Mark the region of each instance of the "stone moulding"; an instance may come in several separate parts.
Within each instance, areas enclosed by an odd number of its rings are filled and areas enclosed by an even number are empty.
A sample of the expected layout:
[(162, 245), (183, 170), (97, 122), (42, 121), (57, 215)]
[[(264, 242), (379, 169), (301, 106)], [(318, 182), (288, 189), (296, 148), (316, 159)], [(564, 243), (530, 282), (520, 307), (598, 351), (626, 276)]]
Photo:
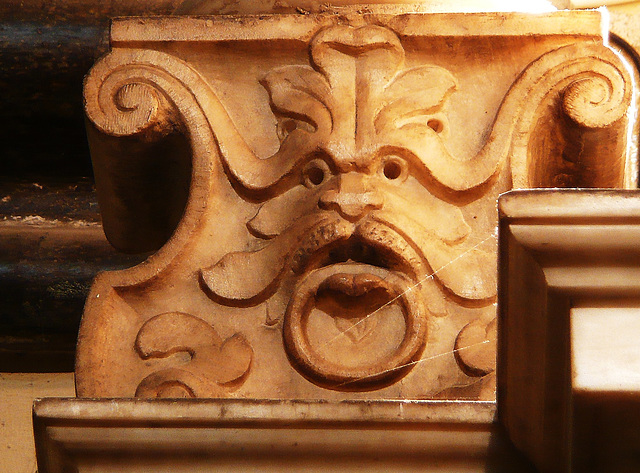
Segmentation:
[(543, 472), (638, 472), (640, 379), (640, 352), (637, 342), (640, 319), (640, 193), (636, 191), (583, 190), (514, 191), (502, 196), (499, 203), (500, 219), (500, 295), (498, 379), (499, 417), (513, 443)]
[(343, 14), (273, 15), (238, 17), (123, 19), (113, 22), (112, 51), (96, 64), (85, 80), (85, 102), (91, 148), (105, 231), (116, 247), (131, 251), (162, 249), (134, 269), (99, 275), (88, 299), (79, 336), (76, 371), (77, 392), (80, 397), (211, 397), (311, 399), (487, 399), (495, 398), (496, 198), (513, 187), (633, 187), (638, 179), (629, 139), (635, 127), (634, 71), (607, 45), (601, 12), (558, 13), (535, 16), (519, 14), (420, 14), (389, 7), (361, 11), (346, 9)]
[(481, 472), (489, 471), (509, 473), (530, 472), (527, 464), (511, 446), (495, 421), (495, 403), (430, 401), (329, 402), (221, 400), (120, 400), (46, 399), (35, 402), (35, 429), (39, 471), (45, 473), (104, 471), (165, 471), (170, 472), (217, 471), (336, 471), (345, 472), (366, 471)]

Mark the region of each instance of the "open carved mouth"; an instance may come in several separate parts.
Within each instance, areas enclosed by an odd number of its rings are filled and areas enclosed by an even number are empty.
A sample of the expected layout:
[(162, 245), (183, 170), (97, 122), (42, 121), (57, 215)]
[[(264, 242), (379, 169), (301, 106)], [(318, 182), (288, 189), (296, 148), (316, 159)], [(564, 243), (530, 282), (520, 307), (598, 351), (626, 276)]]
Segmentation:
[(331, 388), (343, 390), (358, 390), (377, 389), (405, 375), (410, 369), (424, 348), (427, 324), (424, 310), (411, 279), (385, 266), (394, 266), (393, 260), (383, 258), (381, 254), (355, 240), (329, 250), (324, 258), (317, 260), (324, 264), (309, 271), (297, 286), (288, 305), (284, 325), (284, 339), (288, 355), (297, 369), (313, 382)]
[[(407, 374), (421, 355), (426, 341), (427, 317), (423, 293), (431, 281), (424, 277), (427, 267), (423, 257), (403, 235), (390, 226), (371, 215), (356, 224), (342, 219), (329, 217), (303, 231), (286, 234), (263, 249), (253, 252), (238, 252), (227, 255), (212, 267), (202, 270), (202, 279), (214, 295), (236, 301), (251, 301), (276, 287), (289, 262), (291, 271), (298, 277), (291, 294), (283, 322), (283, 337), (286, 351), (294, 367), (315, 384), (339, 390), (366, 390), (379, 389)], [(253, 261), (264, 270), (251, 277), (239, 277), (245, 272), (233, 271), (239, 267), (248, 268)]]
[(320, 268), (342, 263), (352, 262), (406, 274), (415, 279), (424, 271), (422, 258), (403, 237), (390, 228), (372, 220), (368, 220), (355, 227), (346, 227), (335, 225), (327, 225), (320, 228), (305, 239), (293, 258), (292, 268), (295, 273), (302, 274)]
[(369, 265), (389, 270), (402, 268), (402, 262), (398, 256), (394, 255), (392, 251), (372, 245), (361, 238), (357, 236), (352, 236), (346, 241), (340, 241), (326, 247), (316, 256), (315, 261), (311, 262), (309, 266), (317, 268), (343, 263), (360, 263), (364, 265)]

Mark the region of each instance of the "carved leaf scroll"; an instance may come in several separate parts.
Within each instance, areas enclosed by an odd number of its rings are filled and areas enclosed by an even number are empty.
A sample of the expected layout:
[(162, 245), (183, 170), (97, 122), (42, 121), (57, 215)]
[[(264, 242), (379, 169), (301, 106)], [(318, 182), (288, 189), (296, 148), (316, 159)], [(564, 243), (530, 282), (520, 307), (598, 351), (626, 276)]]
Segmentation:
[(487, 375), (495, 370), (496, 366), (497, 322), (492, 311), (489, 315), (489, 321), (481, 319), (476, 320), (466, 325), (460, 332), (456, 338), (454, 353), (458, 362), (469, 376), (480, 377)]
[(187, 353), (191, 359), (186, 364), (154, 372), (143, 379), (136, 390), (136, 397), (213, 397), (238, 386), (249, 370), (253, 355), (252, 349), (244, 338), (237, 333), (224, 341), (211, 326), (202, 320), (189, 314), (178, 312), (169, 312), (155, 316), (143, 324), (136, 338), (135, 348), (140, 357), (145, 360), (165, 358), (180, 352)]
[(404, 71), (398, 74), (387, 87), (383, 96), (386, 103), (375, 118), (375, 128), (378, 134), (386, 128), (396, 127), (400, 128), (410, 123), (415, 123), (428, 126), (429, 121), (425, 118), (433, 115), (442, 110), (448, 98), (457, 88), (457, 81), (450, 72), (440, 67), (432, 66), (423, 66)]
[[(299, 128), (310, 134), (319, 130), (331, 130), (332, 123), (331, 110), (335, 104), (325, 102), (331, 98), (329, 91), (330, 87), (325, 78), (304, 66), (286, 66), (269, 72), (261, 82), (269, 94), (271, 100), (272, 108), (280, 120), (281, 140), (286, 139), (289, 134)], [(308, 126), (301, 128), (299, 121)]]

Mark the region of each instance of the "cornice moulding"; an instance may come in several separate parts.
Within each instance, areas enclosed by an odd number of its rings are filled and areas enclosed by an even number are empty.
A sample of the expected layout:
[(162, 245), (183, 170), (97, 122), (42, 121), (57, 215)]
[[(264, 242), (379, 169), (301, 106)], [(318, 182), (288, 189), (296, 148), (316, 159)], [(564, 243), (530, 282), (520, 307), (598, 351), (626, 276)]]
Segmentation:
[(113, 19), (111, 29), (111, 42), (112, 48), (127, 43), (154, 42), (201, 42), (279, 40), (309, 41), (318, 28), (334, 25), (346, 20), (359, 21), (365, 18), (381, 20), (388, 24), (399, 34), (406, 37), (463, 37), (576, 36), (601, 38), (608, 25), (607, 18), (599, 11), (562, 11), (538, 14), (516, 13), (420, 13), (400, 5), (388, 6), (371, 5), (363, 16), (361, 8), (345, 8), (338, 14), (331, 12), (307, 15), (295, 14), (271, 14), (236, 16), (220, 15), (201, 17), (183, 17), (167, 16)]
[(637, 414), (640, 403), (640, 368), (636, 338), (640, 325), (640, 191), (566, 189), (513, 191), (502, 196), (499, 203), (500, 225), (498, 390), (499, 416), (512, 441), (543, 472), (631, 472), (640, 469), (636, 453), (640, 447), (636, 439), (640, 424)]
[(80, 473), (98, 470), (134, 472), (153, 467), (157, 471), (191, 472), (199, 468), (208, 471), (226, 471), (256, 469), (263, 471), (329, 471), (354, 472), (366, 467), (368, 471), (479, 472), (530, 473), (527, 464), (506, 439), (500, 426), (495, 423), (495, 402), (384, 401), (306, 402), (266, 400), (214, 400), (46, 399), (37, 401), (34, 408), (36, 444), (40, 473), (61, 473), (71, 470)]

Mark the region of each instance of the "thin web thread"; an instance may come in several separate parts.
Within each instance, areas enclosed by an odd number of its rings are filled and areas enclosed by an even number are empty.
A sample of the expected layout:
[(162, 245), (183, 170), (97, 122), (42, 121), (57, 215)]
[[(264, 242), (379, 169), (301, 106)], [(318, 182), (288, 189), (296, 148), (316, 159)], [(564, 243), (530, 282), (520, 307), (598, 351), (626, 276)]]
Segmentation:
[(410, 366), (414, 366), (423, 362), (429, 361), (465, 350), (489, 343), (495, 342), (498, 340), (494, 338), (492, 339), (487, 339), (477, 343), (456, 349), (441, 353), (425, 358), (404, 364), (399, 366), (375, 373), (371, 375), (358, 378), (358, 379), (346, 381), (336, 386), (336, 388), (371, 378), (377, 377), (388, 373), (404, 369)]
[[(370, 317), (396, 301), (405, 294), (419, 286), (426, 281), (433, 278), (436, 274), (471, 252), (489, 240), (497, 238), (496, 234), (492, 234), (475, 245), (466, 250), (443, 266), (426, 276), (415, 284), (411, 286), (401, 293), (369, 314), (368, 314), (359, 321), (323, 344), (326, 346), (342, 336), (346, 336), (346, 333), (353, 329), (360, 324), (366, 321)], [(403, 367), (397, 367), (392, 370), (396, 370)]]

